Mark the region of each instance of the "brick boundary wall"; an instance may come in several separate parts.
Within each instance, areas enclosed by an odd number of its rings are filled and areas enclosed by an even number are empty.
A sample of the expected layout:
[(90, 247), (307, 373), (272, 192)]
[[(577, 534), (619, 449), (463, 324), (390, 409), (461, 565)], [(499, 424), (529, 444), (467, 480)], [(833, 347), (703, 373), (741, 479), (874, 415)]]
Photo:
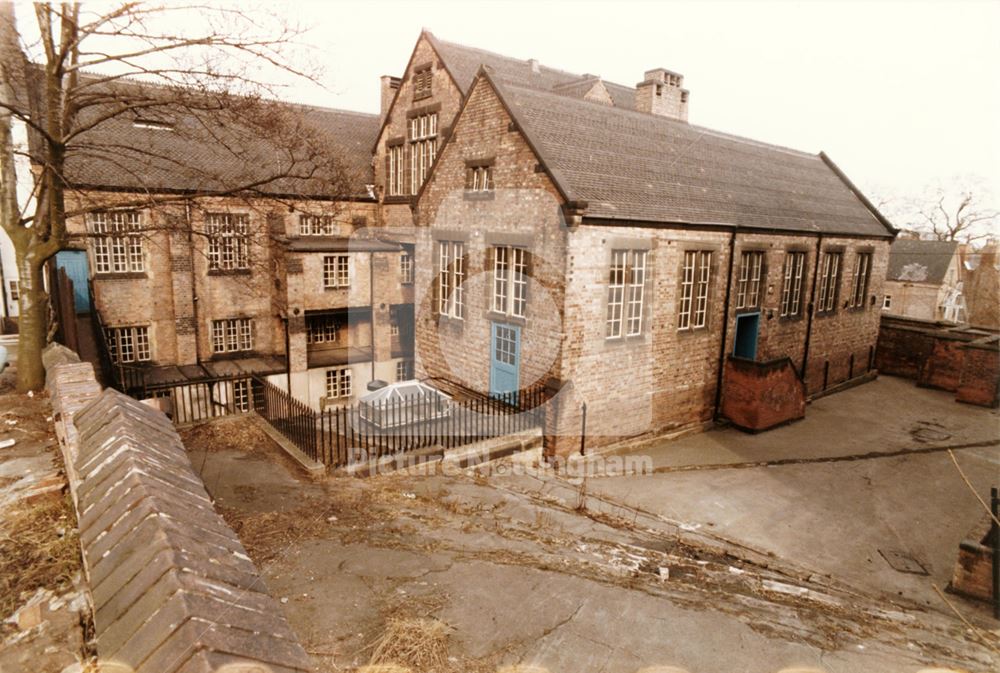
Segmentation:
[(721, 412), (735, 427), (748, 432), (761, 432), (805, 417), (806, 397), (805, 385), (796, 373), (794, 365), (789, 358), (782, 358), (767, 362), (760, 362), (731, 357), (726, 360)]
[(234, 532), (216, 512), (199, 476), (195, 473), (178, 434), (165, 414), (113, 390), (101, 390), (90, 363), (80, 363), (74, 352), (50, 346), (44, 359), (59, 439), (76, 508), (83, 559), (94, 616), (98, 656), (102, 670), (143, 673), (199, 673), (223, 669), (283, 673), (310, 671), (311, 663)]
[(1000, 403), (1000, 335), (983, 330), (933, 321), (891, 316), (884, 316), (881, 324), (876, 355), (876, 367), (880, 373), (899, 376), (916, 380), (917, 385), (956, 393), (956, 401), (988, 407), (997, 407)]

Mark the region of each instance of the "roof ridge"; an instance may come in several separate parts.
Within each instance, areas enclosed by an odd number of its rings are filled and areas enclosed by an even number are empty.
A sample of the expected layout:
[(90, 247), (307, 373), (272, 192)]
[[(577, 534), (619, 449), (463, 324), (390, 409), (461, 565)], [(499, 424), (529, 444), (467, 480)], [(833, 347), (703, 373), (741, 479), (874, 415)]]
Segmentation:
[(636, 110), (617, 106), (609, 106), (596, 101), (580, 98), (561, 96), (554, 90), (547, 90), (534, 88), (521, 85), (506, 80), (499, 76), (504, 87), (536, 94), (556, 96), (564, 100), (569, 100), (579, 104), (583, 104), (595, 106), (605, 111), (632, 116), (637, 119), (650, 120), (656, 122), (681, 125), (685, 128), (690, 128), (720, 137), (760, 147), (776, 150), (803, 157), (813, 158), (819, 160), (819, 154), (751, 138), (694, 124), (664, 116), (657, 115)]

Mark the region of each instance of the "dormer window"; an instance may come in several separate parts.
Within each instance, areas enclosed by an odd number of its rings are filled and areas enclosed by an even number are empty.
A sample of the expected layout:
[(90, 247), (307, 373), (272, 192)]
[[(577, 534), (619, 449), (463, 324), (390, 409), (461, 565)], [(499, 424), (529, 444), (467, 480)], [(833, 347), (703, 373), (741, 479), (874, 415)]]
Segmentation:
[(432, 65), (427, 65), (414, 69), (413, 80), (413, 96), (414, 100), (428, 97), (432, 95)]

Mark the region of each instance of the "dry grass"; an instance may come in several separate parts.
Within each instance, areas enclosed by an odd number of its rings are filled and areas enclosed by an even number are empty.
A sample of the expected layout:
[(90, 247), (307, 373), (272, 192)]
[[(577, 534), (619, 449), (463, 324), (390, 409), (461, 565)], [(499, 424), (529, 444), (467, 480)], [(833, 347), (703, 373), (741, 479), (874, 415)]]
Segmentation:
[(258, 566), (276, 559), (293, 546), (306, 540), (325, 538), (330, 535), (331, 524), (327, 519), (338, 511), (334, 505), (317, 499), (310, 499), (302, 506), (291, 510), (255, 513), (233, 508), (219, 508), (223, 517), (237, 534), (251, 558)]
[(448, 651), (448, 639), (451, 628), (442, 621), (427, 617), (392, 616), (386, 620), (385, 629), (373, 643), (370, 664), (375, 665), (394, 664), (408, 667), (416, 673), (444, 673), (449, 670)]
[(180, 430), (179, 433), (185, 446), (205, 451), (238, 450), (249, 452), (257, 451), (264, 447), (271, 446), (273, 442), (255, 421), (249, 418), (236, 416), (229, 418), (221, 419)]
[(70, 585), (81, 568), (81, 563), (74, 515), (67, 497), (44, 497), (35, 502), (23, 505), (7, 514), (0, 532), (0, 616), (9, 616), (26, 597), (39, 589), (60, 590)]

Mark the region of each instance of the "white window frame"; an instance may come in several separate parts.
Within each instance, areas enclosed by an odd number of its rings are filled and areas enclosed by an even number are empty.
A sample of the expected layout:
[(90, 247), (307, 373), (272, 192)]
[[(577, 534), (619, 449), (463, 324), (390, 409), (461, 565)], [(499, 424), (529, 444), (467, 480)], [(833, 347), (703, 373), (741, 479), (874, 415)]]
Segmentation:
[(131, 273), (141, 273), (145, 271), (141, 213), (137, 210), (112, 210), (88, 213), (86, 217), (89, 228), (93, 236), (93, 252), (95, 273), (102, 274)]
[(208, 248), (209, 268), (214, 271), (249, 270), (249, 215), (242, 213), (207, 213), (205, 219), (206, 233), (208, 237)]
[(864, 308), (870, 279), (872, 260), (873, 256), (871, 252), (865, 251), (856, 253), (851, 302), (851, 306), (857, 308)]
[(325, 374), (326, 394), (327, 399), (351, 398), (353, 391), (352, 371), (350, 367), (338, 367), (336, 368), (328, 369)]
[(340, 339), (340, 334), (341, 324), (333, 315), (322, 315), (318, 316), (310, 316), (306, 318), (306, 344), (331, 343), (337, 343)]
[(414, 280), (414, 257), (412, 252), (405, 251), (400, 254), (400, 282), (403, 284), (413, 284)]
[(398, 144), (388, 148), (389, 174), (389, 183), (387, 187), (388, 196), (400, 196), (404, 194), (404, 182), (403, 178), (404, 170), (404, 144)]
[(707, 326), (709, 292), (711, 283), (711, 276), (713, 257), (713, 251), (709, 250), (684, 250), (678, 317), (678, 330), (683, 331), (703, 328)]
[(785, 256), (784, 279), (780, 316), (785, 317), (793, 317), (801, 314), (801, 295), (804, 278), (804, 273), (806, 253), (802, 251), (788, 251)]
[(468, 180), (468, 191), (480, 193), (490, 192), (494, 190), (493, 177), (493, 165), (483, 165), (481, 166), (474, 166), (469, 168), (470, 174)]
[(885, 295), (883, 298), (883, 302), (882, 309), (885, 310), (890, 310), (892, 302), (892, 295)]
[(8, 281), (9, 294), (11, 302), (18, 302), (20, 294), (19, 284), (19, 280), (13, 279)]
[(107, 340), (111, 360), (117, 364), (127, 364), (137, 362), (151, 361), (151, 349), (148, 324), (138, 326), (129, 326), (109, 327), (105, 328), (105, 336)]
[(736, 309), (747, 309), (758, 308), (760, 304), (761, 292), (762, 271), (764, 266), (764, 252), (757, 250), (748, 250), (741, 253), (739, 276), (737, 286)]
[(299, 215), (298, 232), (300, 236), (330, 236), (334, 235), (334, 217), (327, 215), (313, 215), (304, 213)]
[(528, 251), (524, 247), (510, 246), (492, 246), (494, 264), (493, 273), (493, 290), (491, 308), (492, 312), (509, 316), (522, 318), (526, 317), (527, 286), (527, 257)]
[(842, 253), (838, 251), (825, 251), (822, 256), (819, 286), (819, 297), (817, 308), (817, 313), (831, 313), (836, 309), (837, 291), (839, 284)]
[(323, 287), (335, 289), (350, 287), (352, 275), (352, 265), (350, 253), (342, 253), (341, 254), (327, 255), (323, 256)]
[(424, 183), (429, 172), (436, 158), (438, 113), (434, 112), (417, 116), (410, 119), (411, 194), (416, 195)]
[(253, 318), (226, 318), (212, 321), (211, 332), (212, 352), (220, 354), (225, 353), (253, 351)]
[(438, 240), (438, 265), (437, 289), (438, 293), (438, 313), (443, 316), (459, 320), (463, 319), (464, 307), (464, 257), (465, 243), (461, 241), (454, 241)]
[(411, 380), (413, 377), (413, 361), (409, 359), (401, 359), (396, 362), (396, 382)]
[(234, 408), (242, 412), (247, 412), (251, 411), (251, 388), (249, 379), (237, 379), (232, 381), (232, 395)]
[(644, 297), (647, 271), (648, 250), (613, 249), (611, 253), (608, 282), (605, 337), (609, 339), (638, 336), (642, 334)]

